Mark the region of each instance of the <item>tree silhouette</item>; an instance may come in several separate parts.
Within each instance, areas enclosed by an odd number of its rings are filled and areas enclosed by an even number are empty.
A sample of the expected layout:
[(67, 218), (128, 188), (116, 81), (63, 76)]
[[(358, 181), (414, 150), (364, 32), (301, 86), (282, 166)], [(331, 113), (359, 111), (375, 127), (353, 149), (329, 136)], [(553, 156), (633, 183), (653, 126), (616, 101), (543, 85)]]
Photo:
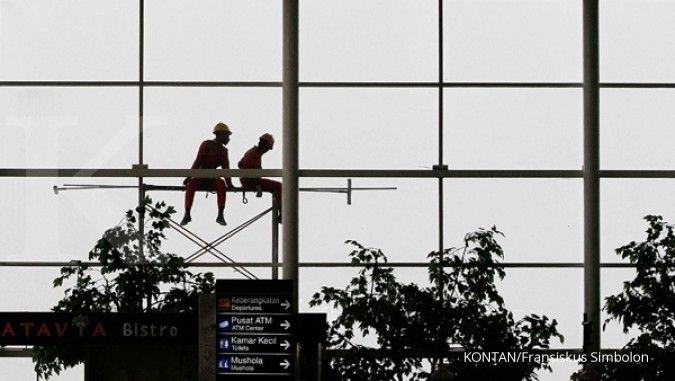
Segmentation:
[[(352, 264), (363, 267), (344, 289), (325, 287), (311, 299), (310, 306), (330, 305), (339, 311), (339, 316), (329, 325), (329, 348), (342, 352), (331, 361), (331, 379), (349, 381), (427, 380), (430, 374), (423, 369), (425, 358), (436, 366), (439, 357), (450, 357), (451, 349), (487, 352), (523, 352), (549, 348), (551, 338), (564, 340), (557, 330), (557, 322), (544, 316), (529, 315), (517, 321), (504, 305), (504, 301), (497, 291), (495, 281), (505, 276), (504, 270), (497, 260), (503, 258), (503, 250), (494, 237), (502, 234), (494, 227), (470, 233), (465, 236), (464, 246), (430, 253), (428, 271), (430, 285), (425, 287), (414, 284), (404, 284), (398, 281), (392, 268), (387, 266), (387, 257), (381, 250), (365, 247), (354, 241), (346, 241), (355, 248), (349, 254)], [(546, 362), (470, 362), (457, 358), (448, 365), (456, 380), (535, 380), (537, 369), (551, 369)], [(377, 346), (373, 348), (354, 342), (357, 334), (375, 337)]]
[(634, 279), (623, 283), (623, 289), (621, 293), (606, 298), (604, 308), (609, 317), (603, 325), (603, 330), (609, 322), (614, 320), (622, 323), (624, 334), (631, 329), (638, 329), (639, 335), (628, 342), (622, 349), (622, 353), (645, 354), (649, 355), (649, 361), (630, 362), (606, 362), (597, 364), (603, 380), (648, 381), (675, 381), (675, 235), (673, 226), (664, 222), (661, 216), (648, 215), (644, 218), (648, 224), (646, 240), (641, 242), (633, 241), (626, 245), (616, 249), (616, 253), (636, 266), (636, 274)]
[[(82, 315), (95, 312), (196, 312), (198, 293), (214, 292), (215, 280), (212, 273), (191, 273), (182, 257), (161, 251), (161, 244), (165, 237), (164, 232), (169, 226), (169, 218), (176, 210), (161, 201), (152, 206), (152, 199), (146, 198), (143, 204), (147, 210), (146, 227), (143, 237), (143, 251), (139, 245), (141, 234), (136, 228), (136, 218), (132, 210), (127, 211), (124, 222), (106, 231), (89, 253), (89, 260), (97, 262), (99, 266), (89, 266), (81, 261), (73, 261), (73, 265), (61, 268), (60, 276), (53, 280), (54, 287), (63, 287), (65, 282), (72, 282), (72, 286), (65, 289), (65, 296), (51, 309), (55, 312), (65, 312)], [(84, 355), (82, 346), (70, 345), (55, 347), (35, 347), (33, 353), (35, 370), (39, 377), (47, 379), (67, 368), (81, 363)], [(88, 322), (76, 317), (73, 326), (84, 326)]]

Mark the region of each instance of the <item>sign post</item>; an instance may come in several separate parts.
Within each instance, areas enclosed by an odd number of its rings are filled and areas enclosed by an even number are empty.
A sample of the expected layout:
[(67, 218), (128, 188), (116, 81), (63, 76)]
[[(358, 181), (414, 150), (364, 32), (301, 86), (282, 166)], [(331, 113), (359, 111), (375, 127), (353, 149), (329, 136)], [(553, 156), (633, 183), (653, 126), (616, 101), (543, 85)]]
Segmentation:
[(296, 345), (295, 334), (295, 317), (291, 303), (293, 290), (292, 280), (260, 280), (256, 281), (236, 280), (217, 280), (216, 287), (216, 381), (247, 380), (274, 380), (278, 381), (293, 380), (295, 366), (294, 355)]

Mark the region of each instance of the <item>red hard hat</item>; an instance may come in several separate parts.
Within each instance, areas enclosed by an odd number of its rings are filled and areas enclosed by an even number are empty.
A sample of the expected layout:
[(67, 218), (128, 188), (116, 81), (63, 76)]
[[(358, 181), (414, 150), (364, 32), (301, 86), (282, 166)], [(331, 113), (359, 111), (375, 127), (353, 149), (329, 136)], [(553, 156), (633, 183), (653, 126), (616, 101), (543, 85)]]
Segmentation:
[(271, 148), (273, 148), (274, 144), (274, 138), (271, 134), (267, 133), (266, 133), (259, 137), (259, 139), (260, 141), (265, 143), (266, 144)]

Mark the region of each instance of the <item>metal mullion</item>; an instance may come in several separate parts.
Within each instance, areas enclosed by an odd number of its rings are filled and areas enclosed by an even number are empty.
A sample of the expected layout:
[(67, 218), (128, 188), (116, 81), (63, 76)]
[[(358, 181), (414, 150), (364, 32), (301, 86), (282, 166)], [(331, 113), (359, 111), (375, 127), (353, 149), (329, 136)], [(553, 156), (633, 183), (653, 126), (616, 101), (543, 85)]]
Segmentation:
[(444, 82), (442, 87), (451, 88), (583, 88), (583, 83), (571, 82), (498, 82)]
[[(431, 89), (440, 87), (438, 82), (396, 82), (378, 81), (374, 82), (362, 81), (357, 82), (300, 82), (300, 87), (313, 88), (429, 88)], [(440, 85), (444, 88), (582, 88), (584, 84), (575, 82), (474, 82), (441, 82)]]
[[(0, 81), (0, 87), (136, 87), (140, 85), (140, 81)], [(439, 84), (435, 82), (299, 82), (299, 87), (312, 88), (438, 88)], [(230, 87), (282, 87), (282, 83), (273, 81), (145, 81), (143, 85), (149, 87)], [(444, 82), (441, 87), (486, 88), (582, 88), (582, 83), (532, 83), (498, 82)]]
[[(138, 97), (138, 167), (143, 169), (144, 163), (144, 89), (143, 85), (144, 77), (144, 0), (139, 0), (139, 64), (138, 68), (139, 72)], [(138, 177), (138, 205), (137, 209), (138, 217), (138, 225), (139, 237), (138, 241), (141, 258), (144, 258), (145, 210), (144, 204), (145, 200), (145, 190), (143, 186), (144, 182), (143, 177)]]
[(361, 177), (380, 178), (384, 177), (399, 178), (583, 178), (583, 171), (579, 170), (470, 170), (424, 170), (376, 169), (300, 169), (300, 177)]
[[(480, 268), (495, 267), (499, 266), (505, 268), (523, 268), (527, 269), (536, 268), (562, 269), (571, 268), (583, 268), (585, 263), (579, 262), (506, 262), (491, 266), (475, 263), (465, 263), (459, 266), (465, 268)], [(261, 262), (239, 262), (235, 263), (213, 262), (190, 262), (185, 264), (189, 267), (205, 267), (209, 268), (230, 267), (271, 268), (278, 267), (282, 267), (283, 263)], [(0, 267), (61, 267), (76, 266), (79, 264), (74, 261), (0, 261)], [(367, 266), (370, 264), (354, 264), (350, 262), (299, 262), (299, 267), (308, 268), (358, 268)], [(429, 262), (388, 262), (382, 267), (403, 268), (428, 268)], [(636, 264), (624, 263), (601, 263), (599, 267), (606, 268), (636, 268)], [(91, 267), (99, 267), (102, 265), (97, 262), (88, 262), (82, 261), (81, 264)], [(448, 265), (445, 267), (458, 267), (453, 265)], [(159, 264), (148, 264), (154, 266)]]
[[(440, 170), (374, 169), (299, 169), (299, 176), (306, 178), (445, 178), (494, 179), (515, 178), (530, 179), (543, 178), (550, 179), (583, 178), (583, 170)], [(0, 177), (62, 177), (66, 178), (75, 177), (89, 178), (98, 177), (124, 177), (128, 178), (147, 177), (219, 177), (223, 176), (240, 177), (254, 176), (273, 177), (282, 177), (282, 169), (251, 169), (247, 170), (235, 169), (132, 169), (110, 168), (0, 168)], [(606, 179), (616, 178), (627, 179), (675, 179), (675, 170), (599, 170), (599, 177)]]
[[(443, 83), (444, 79), (443, 34), (443, 0), (438, 0), (437, 6), (438, 14), (438, 90), (438, 163), (435, 168), (440, 169), (444, 169), (443, 159), (444, 137), (443, 139), (444, 119), (444, 88)], [(440, 256), (440, 266), (438, 270), (440, 275), (443, 275), (445, 270), (444, 259), (444, 178), (438, 178), (438, 218), (437, 222), (438, 228), (438, 248)], [(439, 291), (438, 296), (440, 304), (444, 304), (444, 286), (443, 276), (438, 276), (439, 283), (438, 286)], [(434, 361), (438, 361), (439, 367), (444, 361), (444, 357), (445, 353), (436, 353), (436, 357)]]
[[(283, 279), (293, 281), (292, 299), (293, 311), (298, 313), (299, 287), (299, 241), (298, 189), (299, 185), (299, 44), (299, 5), (297, 0), (282, 0), (282, 78), (283, 82), (282, 91), (282, 136), (283, 140), (282, 149), (283, 176), (282, 189), (281, 211), (284, 224), (282, 232)], [(298, 375), (298, 368), (296, 368), (296, 379)]]
[(281, 87), (281, 82), (249, 81), (154, 81), (139, 80), (137, 81), (0, 81), (0, 87), (136, 87), (140, 86), (149, 87), (242, 87)]
[(583, 0), (583, 67), (584, 85), (583, 89), (584, 121), (584, 182), (583, 204), (584, 216), (584, 318), (583, 322), (584, 332), (583, 348), (586, 353), (595, 352), (601, 348), (601, 332), (600, 257), (600, 191), (599, 102), (599, 0)]
[(134, 87), (138, 86), (138, 81), (0, 81), (0, 87)]
[[(45, 80), (29, 81), (19, 80), (13, 81), (0, 81), (0, 87), (138, 87), (141, 81), (58, 81)], [(310, 82), (298, 82), (299, 87), (314, 88), (438, 88), (438, 82), (391, 82), (385, 81), (365, 82), (325, 82), (314, 81)], [(577, 82), (442, 82), (442, 88), (583, 88), (583, 83)], [(282, 87), (282, 83), (277, 81), (143, 81), (143, 87), (221, 87), (225, 88), (232, 87)], [(675, 83), (655, 83), (651, 82), (641, 83), (613, 83), (599, 83), (599, 88), (626, 89), (675, 89)]]
[(608, 88), (631, 89), (668, 89), (675, 88), (675, 83), (600, 83), (599, 86), (601, 88)]
[(599, 172), (601, 178), (612, 178), (635, 179), (670, 179), (675, 178), (675, 170), (600, 170)]
[(258, 81), (186, 81), (145, 81), (145, 87), (221, 87), (225, 88), (230, 87), (282, 87), (282, 82)]
[(282, 177), (282, 172), (278, 169), (165, 169), (141, 169), (137, 168), (127, 169), (106, 169), (86, 168), (82, 169), (20, 168), (0, 168), (0, 177), (51, 177), (55, 178), (64, 177), (84, 177), (89, 178), (98, 177), (115, 178), (113, 177), (128, 178), (151, 177), (174, 177), (178, 178), (187, 177), (202, 177), (206, 178), (227, 177)]

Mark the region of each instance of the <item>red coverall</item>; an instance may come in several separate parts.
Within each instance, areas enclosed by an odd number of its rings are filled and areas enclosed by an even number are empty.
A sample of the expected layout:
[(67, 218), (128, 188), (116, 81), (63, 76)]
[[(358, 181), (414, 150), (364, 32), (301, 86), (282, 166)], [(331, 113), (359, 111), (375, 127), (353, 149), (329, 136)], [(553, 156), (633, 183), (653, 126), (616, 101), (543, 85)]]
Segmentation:
[[(228, 150), (222, 145), (212, 140), (206, 140), (201, 143), (196, 159), (190, 169), (215, 169), (220, 166), (224, 169), (229, 169), (229, 165)], [(226, 195), (225, 188), (225, 181), (220, 178), (208, 179), (210, 178), (191, 178), (186, 179), (185, 210), (190, 210), (193, 203), (196, 190), (215, 190), (217, 195), (218, 210), (223, 210), (225, 205)], [(227, 179), (228, 184), (231, 184), (230, 178)]]
[[(282, 185), (280, 182), (263, 178), (240, 178), (243, 187), (248, 189), (255, 190), (258, 185), (260, 186), (263, 191), (269, 191), (273, 193), (273, 197), (278, 206), (280, 204)], [(239, 162), (238, 165), (240, 169), (262, 169), (261, 160), (263, 156), (255, 146), (247, 151), (243, 157)]]

